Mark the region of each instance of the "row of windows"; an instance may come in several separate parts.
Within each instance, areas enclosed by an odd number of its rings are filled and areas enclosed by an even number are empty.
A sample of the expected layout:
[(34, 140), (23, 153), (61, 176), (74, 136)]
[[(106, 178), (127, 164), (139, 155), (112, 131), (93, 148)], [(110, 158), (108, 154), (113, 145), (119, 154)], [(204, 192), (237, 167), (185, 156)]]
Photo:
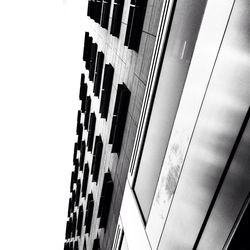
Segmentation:
[[(65, 242), (64, 246), (64, 250), (79, 250), (79, 247), (78, 240), (74, 240), (76, 241), (66, 242)], [(96, 239), (94, 239), (92, 250), (100, 250), (100, 244), (98, 236)], [(84, 240), (83, 249), (84, 250), (88, 249), (86, 247), (86, 243)]]
[[(68, 240), (77, 236), (81, 236), (83, 223), (83, 218), (84, 220), (85, 234), (89, 234), (91, 230), (91, 225), (94, 208), (94, 200), (92, 192), (88, 194), (87, 199), (85, 213), (85, 220), (84, 217), (83, 205), (75, 204), (75, 205), (79, 206), (79, 211), (77, 217), (77, 212), (74, 212), (74, 208), (72, 208), (74, 201), (79, 194), (75, 195), (75, 190), (74, 190), (71, 197), (69, 201), (69, 210), (73, 216), (69, 214), (69, 218), (66, 225), (66, 233), (65, 237), (67, 241)], [(111, 174), (108, 172), (105, 173), (101, 192), (101, 196), (99, 202), (98, 212), (97, 217), (100, 218), (99, 223), (99, 228), (106, 228), (107, 220), (109, 212), (111, 201), (113, 189), (113, 182), (111, 178)], [(77, 184), (76, 194), (80, 190), (80, 186), (79, 188)]]
[[(66, 249), (72, 249), (72, 237), (81, 236), (84, 227), (84, 234), (90, 234), (92, 219), (95, 203), (92, 192), (88, 193), (88, 186), (89, 180), (98, 183), (103, 147), (103, 143), (101, 135), (95, 135), (96, 120), (96, 116), (95, 112), (91, 112), (91, 98), (88, 94), (88, 86), (85, 82), (85, 76), (83, 73), (81, 77), (79, 97), (81, 104), (81, 108), (77, 113), (77, 122), (76, 129), (77, 141), (74, 145), (73, 161), (74, 167), (74, 172), (72, 170), (70, 187), (71, 195), (69, 199), (68, 214), (68, 219), (66, 227)], [(93, 40), (86, 31), (84, 44), (83, 59), (85, 62), (86, 68), (89, 72), (89, 80), (94, 82), (93, 89), (94, 96), (101, 97), (99, 110), (101, 117), (107, 120), (114, 73), (114, 67), (110, 64), (104, 64), (104, 53), (98, 50), (98, 46)], [(130, 92), (125, 84), (118, 84), (111, 129), (109, 140), (109, 144), (112, 144), (112, 151), (119, 154), (123, 136), (130, 96)], [(106, 229), (113, 191), (113, 183), (110, 172), (105, 172), (103, 182), (101, 188), (101, 194), (97, 209), (97, 217), (99, 221), (99, 229)], [(86, 152), (93, 152), (91, 170), (88, 163), (85, 163), (85, 156)], [(93, 243), (93, 249), (100, 249), (98, 237)], [(85, 210), (80, 202), (81, 196), (86, 199)], [(86, 143), (83, 139), (83, 130), (87, 130), (87, 134)], [(82, 171), (82, 177), (79, 177), (79, 171)], [(87, 248), (85, 243), (83, 249)], [(92, 174), (92, 179), (88, 176)]]
[[(126, 33), (125, 38), (124, 45), (133, 50), (138, 51), (140, 42), (143, 25), (147, 3), (147, 0), (131, 0), (130, 3), (128, 18)], [(88, 4), (88, 8), (87, 15), (97, 23), (98, 23), (104, 28), (108, 29), (109, 16), (110, 8), (110, 0), (89, 0)], [(112, 21), (110, 30), (110, 34), (118, 38), (119, 38), (120, 31), (124, 4), (124, 0), (114, 0), (113, 8)]]
[[(126, 118), (130, 97), (130, 92), (124, 83), (122, 84), (118, 84), (117, 93), (112, 122), (111, 131), (109, 139), (109, 144), (112, 144), (112, 152), (119, 154), (121, 146)], [(110, 99), (114, 73), (114, 67), (110, 64), (105, 64), (104, 69), (103, 84), (102, 82), (101, 94), (100, 107), (99, 111), (101, 115), (101, 118), (107, 119)], [(102, 74), (103, 68), (104, 55), (102, 52), (98, 52), (97, 60), (94, 57), (92, 61), (97, 61), (96, 65), (94, 70), (95, 74), (94, 87), (94, 95), (99, 96), (100, 85)], [(88, 32), (85, 33), (84, 51), (83, 55), (86, 55), (87, 51), (92, 51), (93, 41), (92, 37), (90, 37)], [(87, 95), (86, 103), (85, 116), (85, 120), (84, 124), (85, 128), (87, 127), (89, 116), (91, 102), (91, 98)], [(88, 57), (83, 57), (86, 62), (86, 69), (88, 62)], [(97, 46), (94, 46), (94, 50), (96, 51)]]

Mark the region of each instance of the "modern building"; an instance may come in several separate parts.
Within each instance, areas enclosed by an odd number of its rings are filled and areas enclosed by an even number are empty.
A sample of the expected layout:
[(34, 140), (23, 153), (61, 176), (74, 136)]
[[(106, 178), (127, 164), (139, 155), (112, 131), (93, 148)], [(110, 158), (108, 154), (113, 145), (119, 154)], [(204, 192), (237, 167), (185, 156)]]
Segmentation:
[(84, 68), (81, 77), (79, 100), (80, 106), (77, 116), (76, 140), (73, 159), (74, 168), (71, 179), (69, 205), (64, 249), (150, 250), (201, 249), (250, 249), (249, 231), (250, 168), (250, 126), (249, 122), (250, 110), (250, 2), (246, 0), (199, 0), (151, 0), (145, 1), (131, 0), (89, 0), (85, 10), (90, 22), (86, 26), (83, 54)]

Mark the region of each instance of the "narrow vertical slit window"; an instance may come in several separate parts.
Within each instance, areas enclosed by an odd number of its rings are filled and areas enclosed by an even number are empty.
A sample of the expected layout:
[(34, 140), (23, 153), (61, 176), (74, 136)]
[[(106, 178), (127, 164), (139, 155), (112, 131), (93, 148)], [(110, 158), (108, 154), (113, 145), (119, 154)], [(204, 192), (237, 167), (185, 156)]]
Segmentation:
[(81, 123), (77, 123), (76, 134), (79, 135), (81, 134), (83, 129), (83, 125)]
[(90, 63), (91, 51), (93, 42), (93, 38), (91, 37), (89, 37), (86, 49), (87, 50), (86, 53), (87, 54), (86, 57), (86, 62), (85, 66), (88, 71), (90, 68)]
[(71, 198), (69, 198), (68, 209), (68, 217), (70, 217), (71, 211)]
[(111, 27), (110, 33), (114, 36), (118, 38), (119, 38), (121, 24), (122, 18), (123, 8), (124, 4), (124, 0), (114, 0), (113, 11)]
[(140, 43), (141, 36), (143, 25), (145, 14), (147, 2), (147, 0), (144, 1), (140, 0), (131, 0), (129, 12), (127, 28), (125, 37), (125, 41), (124, 45), (133, 50), (138, 51)]
[(75, 190), (73, 190), (72, 193), (72, 212), (74, 212), (75, 203), (76, 197)]
[(71, 176), (70, 189), (71, 193), (73, 191), (74, 177), (74, 173), (72, 170)]
[(85, 224), (84, 222), (85, 228), (85, 233), (90, 233), (91, 228), (91, 224), (93, 212), (94, 206), (93, 194), (91, 193), (89, 194), (88, 194), (86, 210)]
[(83, 126), (81, 123), (77, 125), (77, 133), (78, 137), (77, 142), (77, 149), (80, 150), (81, 146), (82, 137), (83, 131)]
[(74, 243), (74, 250), (79, 250), (78, 242), (77, 238)]
[(108, 112), (109, 106), (110, 98), (112, 87), (113, 77), (114, 73), (114, 69), (112, 65), (110, 64), (106, 64), (105, 67), (103, 81), (101, 96), (100, 107), (101, 118), (103, 118), (107, 119)]
[(102, 0), (96, 0), (95, 3), (94, 16), (94, 20), (96, 23), (100, 23), (101, 16), (102, 4)]
[(92, 151), (93, 143), (94, 136), (95, 130), (96, 118), (95, 113), (91, 113), (90, 118), (89, 126), (88, 131), (88, 136), (87, 143), (88, 151)]
[(69, 219), (66, 224), (66, 229), (65, 238), (66, 240), (70, 238), (70, 230), (71, 232), (70, 225), (70, 219)]
[(78, 146), (76, 142), (74, 145), (73, 161), (74, 166), (75, 165), (77, 160), (77, 154)]
[(76, 183), (78, 178), (78, 166), (79, 168), (78, 163), (76, 166), (75, 164), (74, 178), (74, 183)]
[(90, 35), (89, 37), (89, 32), (85, 32), (84, 44), (83, 53), (83, 59), (82, 57), (83, 61), (86, 61), (88, 52), (87, 50), (88, 42), (89, 44)]
[(97, 59), (96, 67), (95, 69), (94, 86), (93, 90), (94, 94), (94, 95), (99, 97), (100, 87), (102, 75), (103, 67), (104, 56), (103, 52), (98, 52)]
[(94, 19), (95, 5), (96, 0), (90, 0), (88, 1), (87, 16), (88, 16), (92, 19)]
[(111, 202), (113, 190), (113, 183), (110, 172), (106, 172), (104, 176), (103, 184), (101, 194), (98, 211), (97, 217), (100, 218), (99, 228), (106, 228), (108, 218)]
[(76, 212), (74, 212), (73, 217), (73, 221), (72, 232), (71, 237), (75, 237), (76, 229), (77, 216)]
[(92, 250), (100, 250), (100, 245), (99, 238), (95, 238), (97, 239), (94, 239), (93, 246)]
[(108, 29), (109, 17), (110, 10), (111, 0), (103, 0), (102, 8), (101, 23), (101, 27), (106, 28), (104, 29)]
[(79, 178), (77, 181), (76, 196), (76, 204), (78, 207), (80, 199), (81, 186), (81, 182)]
[(78, 110), (77, 115), (77, 123), (78, 125), (81, 121), (81, 112), (82, 111)]
[(79, 163), (80, 167), (80, 171), (83, 171), (83, 167), (85, 155), (86, 144), (85, 141), (83, 141), (81, 142), (80, 157), (80, 162)]
[(86, 32), (85, 35), (84, 49), (83, 56), (83, 61), (87, 62), (86, 63), (86, 69), (89, 69), (90, 54), (92, 45), (92, 39), (93, 41), (92, 37), (90, 37), (88, 32)]
[(77, 226), (77, 236), (81, 236), (82, 227), (83, 217), (83, 206), (81, 205), (79, 209), (78, 219)]
[(82, 197), (86, 198), (87, 187), (88, 183), (89, 172), (89, 168), (88, 163), (86, 163), (84, 169), (83, 179), (82, 184)]
[(99, 172), (101, 161), (102, 154), (103, 144), (101, 137), (102, 136), (96, 136), (94, 149), (93, 156), (91, 172), (92, 176), (92, 181), (97, 183), (98, 181)]
[(91, 105), (91, 97), (89, 96), (87, 96), (86, 101), (85, 114), (84, 125), (84, 129), (88, 129), (89, 118)]
[(81, 82), (79, 94), (79, 98), (81, 101), (81, 110), (84, 114), (85, 110), (85, 106), (87, 93), (87, 84), (83, 82)]
[(82, 96), (81, 108), (81, 112), (84, 113), (85, 113), (86, 109), (87, 95), (87, 90), (88, 88), (86, 83), (85, 86), (85, 92), (83, 98)]
[(93, 81), (95, 69), (96, 57), (97, 51), (97, 47), (98, 47), (96, 43), (93, 43), (91, 49), (90, 61), (89, 66), (89, 80), (92, 81)]
[(109, 140), (109, 144), (112, 144), (112, 148), (111, 152), (114, 153), (120, 153), (121, 143), (122, 145), (123, 136), (126, 120), (129, 103), (130, 97), (130, 92), (128, 88), (127, 88), (125, 84), (119, 84), (118, 86), (115, 104), (112, 123), (111, 128), (110, 136)]

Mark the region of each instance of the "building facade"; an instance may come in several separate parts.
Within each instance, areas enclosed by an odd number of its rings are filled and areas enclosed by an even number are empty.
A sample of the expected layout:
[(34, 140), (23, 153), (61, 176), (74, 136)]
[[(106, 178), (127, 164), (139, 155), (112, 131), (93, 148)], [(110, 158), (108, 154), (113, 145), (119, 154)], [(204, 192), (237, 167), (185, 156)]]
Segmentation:
[(76, 140), (73, 159), (74, 169), (72, 173), (66, 233), (65, 249), (106, 249), (110, 250), (183, 249), (250, 249), (250, 243), (247, 234), (249, 230), (250, 155), (249, 151), (250, 141), (249, 109), (250, 101), (250, 38), (249, 34), (250, 20), (250, 5), (248, 0), (206, 0), (196, 1), (190, 0), (138, 1), (104, 0), (87, 2), (86, 13), (91, 22), (86, 28), (83, 53), (84, 68), (81, 78), (79, 98), (80, 108), (77, 114)]

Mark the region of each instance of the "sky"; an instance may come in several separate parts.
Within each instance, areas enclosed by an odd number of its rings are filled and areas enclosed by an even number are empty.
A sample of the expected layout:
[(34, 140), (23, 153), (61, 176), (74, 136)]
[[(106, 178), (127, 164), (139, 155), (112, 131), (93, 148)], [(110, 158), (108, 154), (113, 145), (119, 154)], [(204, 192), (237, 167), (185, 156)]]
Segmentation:
[(73, 146), (76, 139), (75, 131), (77, 112), (80, 106), (78, 98), (82, 65), (82, 51), (84, 39), (84, 23), (83, 16), (84, 10), (83, 1), (77, 0), (22, 0), (9, 0), (0, 2), (0, 195), (1, 199), (0, 212), (1, 217), (0, 226), (1, 249), (6, 250), (20, 249), (31, 250), (55, 250), (63, 249), (69, 193), (70, 177), (72, 168)]

